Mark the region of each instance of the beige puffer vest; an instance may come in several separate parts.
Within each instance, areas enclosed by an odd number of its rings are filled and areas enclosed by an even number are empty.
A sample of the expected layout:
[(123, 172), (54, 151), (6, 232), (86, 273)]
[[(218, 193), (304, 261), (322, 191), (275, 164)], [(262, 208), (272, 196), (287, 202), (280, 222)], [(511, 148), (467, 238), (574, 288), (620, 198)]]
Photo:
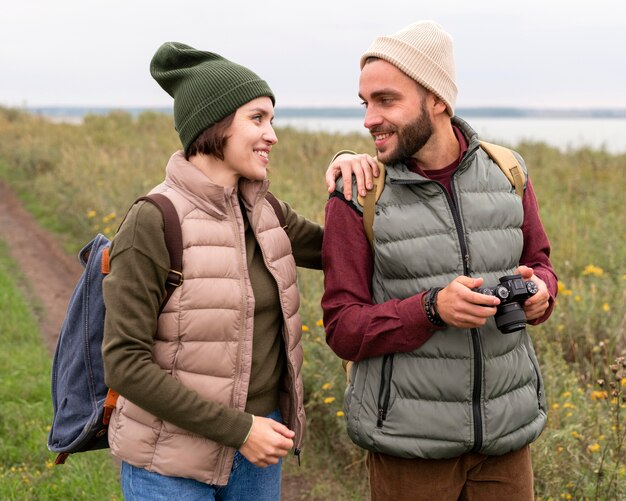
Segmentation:
[[(153, 189), (169, 197), (175, 205), (182, 226), (184, 283), (175, 291), (160, 317), (153, 349), (153, 359), (163, 369), (204, 398), (244, 411), (246, 403), (251, 369), (254, 307), (255, 301), (248, 274), (245, 250), (244, 224), (236, 191), (214, 185), (179, 152), (172, 156), (167, 167), (165, 182)], [(235, 450), (183, 430), (148, 413), (121, 396), (111, 420), (109, 439), (113, 453), (127, 463), (166, 475), (192, 478), (208, 484), (225, 485), (228, 480)], [(296, 268), (289, 241), (265, 195), (269, 182), (244, 182), (238, 187), (249, 221), (265, 259), (265, 264), (277, 283), (283, 318), (283, 336), (286, 353), (285, 381), (281, 383), (281, 412), (288, 427), (296, 432), (295, 447), (300, 449), (305, 425), (301, 371), (303, 358), (299, 309), (299, 294), (296, 284)]]

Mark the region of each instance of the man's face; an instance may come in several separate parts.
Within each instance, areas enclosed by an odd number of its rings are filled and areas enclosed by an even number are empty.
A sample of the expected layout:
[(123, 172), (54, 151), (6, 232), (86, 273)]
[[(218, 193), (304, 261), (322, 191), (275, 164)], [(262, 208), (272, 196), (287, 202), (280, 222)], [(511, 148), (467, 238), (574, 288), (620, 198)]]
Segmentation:
[(364, 126), (368, 128), (374, 139), (378, 159), (384, 163), (391, 164), (412, 156), (426, 144), (432, 135), (432, 118), (427, 111), (426, 100), (428, 92), (420, 88), (417, 83), (393, 65), (383, 60), (375, 60), (366, 64), (361, 71), (359, 90), (359, 94), (366, 108)]

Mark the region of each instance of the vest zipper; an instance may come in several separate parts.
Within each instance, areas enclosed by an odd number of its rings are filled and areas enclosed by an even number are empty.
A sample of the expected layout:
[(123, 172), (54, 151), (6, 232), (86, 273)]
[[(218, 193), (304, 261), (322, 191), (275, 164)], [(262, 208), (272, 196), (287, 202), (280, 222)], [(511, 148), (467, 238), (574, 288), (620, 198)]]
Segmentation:
[[(483, 444), (482, 421), (481, 405), (482, 391), (482, 374), (483, 370), (482, 357), (482, 349), (479, 329), (473, 328), (470, 330), (472, 341), (472, 345), (474, 352), (474, 380), (472, 392), (472, 409), (474, 428), (474, 444), (470, 452), (479, 452)], [(451, 194), (439, 183), (448, 200), (452, 213), (460, 245), (463, 258), (463, 267), (464, 275), (471, 276), (469, 253), (462, 229), (462, 224), (460, 216), (458, 212), (458, 201), (455, 186), (455, 173), (452, 177), (450, 185)]]
[[(227, 199), (226, 207), (231, 220), (237, 247), (238, 264), (241, 271), (241, 275), (243, 278), (245, 266), (243, 261), (245, 253), (245, 235), (242, 241), (242, 228), (240, 227), (232, 197), (234, 196), (237, 200), (237, 206), (240, 210), (240, 218), (243, 225), (246, 225), (243, 221), (243, 212), (236, 193)], [(244, 343), (240, 341), (238, 348), (235, 382), (233, 393), (233, 404), (235, 409), (242, 410), (244, 406), (240, 405), (241, 396), (240, 392), (241, 376), (241, 366), (243, 357)], [(241, 285), (241, 303), (244, 307), (241, 313), (241, 324), (245, 330), (245, 311), (247, 306), (246, 289), (243, 283)]]
[(480, 406), (482, 387), (482, 351), (480, 337), (478, 329), (471, 329), (472, 343), (475, 355), (474, 358), (474, 379), (472, 399), (472, 406), (474, 429), (474, 444), (470, 452), (478, 452), (482, 447), (483, 438), (482, 429), (482, 416)]
[[(474, 426), (474, 444), (471, 451), (476, 452), (482, 448), (483, 441), (482, 426), (482, 415), (480, 407), (482, 388), (482, 350), (479, 333), (478, 329), (470, 329), (472, 340), (472, 345), (474, 352), (474, 382), (472, 392), (472, 411)], [(428, 180), (439, 186), (445, 197), (450, 207), (462, 255), (463, 272), (466, 276), (470, 277), (470, 257), (467, 248), (467, 243), (464, 237), (462, 221), (458, 209), (457, 197), (455, 187), (455, 177), (459, 169), (452, 176), (450, 185), (451, 193), (449, 193), (442, 184), (434, 180)], [(415, 184), (414, 181), (395, 180), (394, 183), (401, 184)], [(471, 151), (469, 149), (465, 158), (468, 159), (476, 148)], [(379, 417), (378, 422), (381, 423), (380, 406), (379, 407)]]
[[(237, 193), (226, 199), (225, 207), (230, 218), (234, 233), (237, 246), (238, 264), (241, 270), (241, 274), (243, 278), (244, 262), (242, 251), (245, 253), (245, 235), (243, 242), (241, 236), (242, 230), (239, 225), (235, 207), (233, 203), (233, 196), (238, 200), (237, 206), (242, 210), (238, 199)], [(240, 406), (241, 396), (241, 369), (244, 347), (244, 343), (240, 341), (238, 349), (236, 370), (233, 393), (233, 408), (239, 410), (243, 410), (245, 406)], [(218, 462), (218, 471), (221, 476), (223, 471), (231, 468), (231, 464), (226, 461), (228, 454), (226, 453), (227, 448), (223, 447)], [(244, 285), (241, 283), (241, 303), (246, 306), (246, 294)], [(241, 313), (241, 324), (245, 330), (245, 313), (246, 307), (244, 306)], [(241, 214), (241, 220), (243, 225), (243, 214)]]
[(390, 390), (393, 368), (393, 364), (394, 354), (388, 354), (383, 357), (381, 375), (381, 381), (378, 402), (378, 414), (377, 427), (382, 429), (383, 422), (386, 418), (390, 399), (391, 388)]
[[(297, 378), (297, 372), (292, 361), (287, 352), (287, 348), (289, 345), (289, 332), (286, 323), (285, 315), (286, 307), (284, 303), (283, 295), (280, 293), (282, 284), (270, 263), (265, 250), (259, 242), (259, 247), (266, 268), (272, 277), (278, 289), (278, 297), (280, 302), (282, 323), (281, 331), (281, 335), (285, 348), (285, 366), (287, 373), (287, 377), (291, 383), (291, 389), (289, 390), (290, 398), (294, 401), (290, 408), (290, 416), (282, 416), (287, 426), (292, 426), (293, 430), (296, 434), (294, 438), (294, 448), (293, 452), (298, 462), (299, 467), (301, 463), (301, 445), (303, 441), (303, 434), (302, 427), (299, 423), (297, 401), (298, 403), (297, 393), (295, 389)], [(256, 239), (258, 240), (258, 236), (251, 222), (248, 221)], [(265, 196), (256, 198), (255, 207), (260, 200), (265, 198)], [(286, 225), (283, 229), (288, 236)], [(244, 206), (240, 210), (245, 211)]]

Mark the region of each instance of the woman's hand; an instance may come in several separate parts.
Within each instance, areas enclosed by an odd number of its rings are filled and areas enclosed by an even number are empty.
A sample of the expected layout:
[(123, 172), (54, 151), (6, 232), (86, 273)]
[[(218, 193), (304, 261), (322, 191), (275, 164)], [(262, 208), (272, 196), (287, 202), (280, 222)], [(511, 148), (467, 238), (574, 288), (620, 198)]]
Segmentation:
[(277, 464), (281, 457), (285, 457), (293, 447), (293, 440), (295, 433), (282, 424), (269, 418), (254, 416), (254, 420), (248, 438), (238, 451), (252, 463), (260, 467), (265, 467), (272, 464)]
[(344, 196), (347, 200), (351, 200), (352, 196), (352, 182), (347, 180), (352, 180), (352, 175), (356, 177), (358, 191), (360, 195), (365, 196), (367, 191), (373, 188), (373, 183), (372, 179), (379, 176), (380, 172), (377, 162), (374, 158), (367, 154), (355, 154), (345, 153), (339, 155), (333, 159), (326, 172), (326, 183), (328, 187), (328, 192), (331, 193), (336, 189), (336, 180), (340, 175), (344, 180), (343, 190)]

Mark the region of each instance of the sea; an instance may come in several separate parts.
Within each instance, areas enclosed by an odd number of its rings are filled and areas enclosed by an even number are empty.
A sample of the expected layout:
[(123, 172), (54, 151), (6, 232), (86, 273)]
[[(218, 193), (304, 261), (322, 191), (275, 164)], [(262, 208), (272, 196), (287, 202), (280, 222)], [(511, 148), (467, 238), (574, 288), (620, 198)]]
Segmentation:
[[(583, 148), (589, 148), (615, 154), (626, 154), (626, 110), (595, 109), (557, 110), (502, 108), (457, 108), (457, 115), (466, 120), (480, 135), (481, 139), (514, 147), (522, 142), (542, 142), (564, 151), (577, 150)], [(364, 111), (359, 108), (276, 108), (275, 127), (292, 127), (300, 130), (316, 132), (321, 131), (332, 133), (355, 133), (369, 134), (363, 126)], [(106, 114), (112, 111), (126, 111), (134, 116), (144, 111), (153, 111), (171, 113), (170, 108), (126, 108), (122, 109), (77, 107), (42, 107), (40, 108), (27, 108), (28, 112), (44, 116), (54, 121), (80, 123), (86, 114)]]

